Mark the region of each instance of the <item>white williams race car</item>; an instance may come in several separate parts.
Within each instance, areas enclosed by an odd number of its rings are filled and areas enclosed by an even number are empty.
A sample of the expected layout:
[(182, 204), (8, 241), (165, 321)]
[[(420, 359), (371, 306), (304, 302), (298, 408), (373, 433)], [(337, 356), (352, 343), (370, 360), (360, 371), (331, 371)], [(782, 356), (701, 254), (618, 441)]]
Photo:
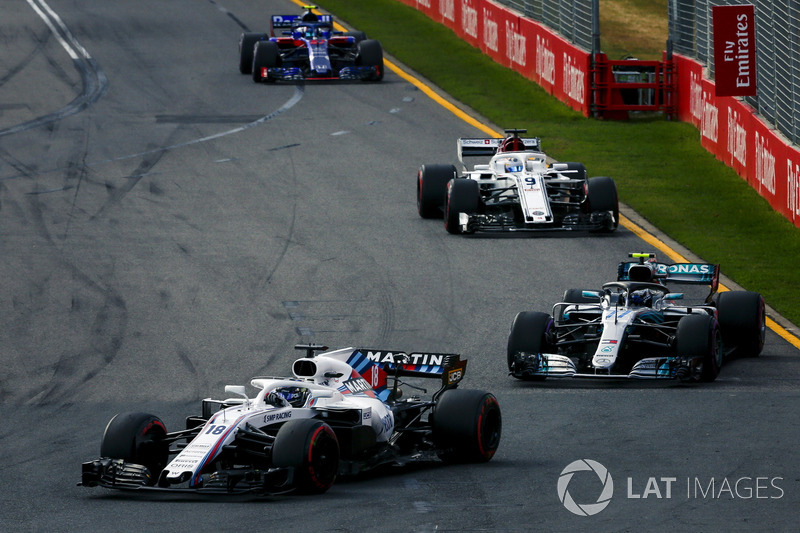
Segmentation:
[[(616, 184), (608, 177), (587, 177), (586, 169), (582, 163), (548, 163), (546, 154), (541, 151), (540, 139), (518, 137), (527, 130), (509, 129), (506, 138), (462, 138), (457, 141), (458, 156), (463, 168), (461, 177), (454, 165), (422, 165), (417, 174), (417, 202), (419, 215), (424, 218), (444, 217), (446, 231), (455, 234), (498, 231), (580, 230), (598, 232), (613, 232), (620, 222)], [(488, 164), (477, 164), (469, 171), (463, 159), (469, 156), (490, 157)]]
[[(495, 396), (484, 391), (456, 389), (463, 378), (467, 362), (457, 354), (410, 353), (350, 348), (314, 353), (328, 348), (316, 345), (298, 345), (307, 355), (294, 361), (291, 378), (258, 377), (249, 382), (259, 392), (250, 398), (244, 386), (226, 386), (226, 393), (234, 396), (223, 400), (203, 399), (201, 415), (188, 417), (185, 429), (169, 432), (158, 417), (145, 413), (128, 413), (115, 415), (104, 430), (99, 459), (83, 463), (81, 486), (134, 490), (237, 494), (241, 493), (274, 494), (295, 490), (304, 493), (322, 493), (329, 489), (339, 475), (352, 475), (384, 465), (401, 465), (411, 461), (480, 462), (490, 461), (499, 445), (502, 424), (500, 408)], [(441, 384), (429, 400), (414, 395), (404, 399), (401, 386), (426, 392), (402, 380), (412, 378), (432, 378)]]
[[(720, 265), (701, 263), (660, 264), (652, 253), (635, 253), (629, 255), (637, 260), (619, 263), (617, 281), (604, 284), (600, 290), (567, 289), (562, 301), (554, 305), (552, 315), (541, 312), (521, 312), (514, 318), (508, 339), (507, 360), (510, 374), (519, 379), (532, 380), (579, 377), (603, 378), (675, 379), (683, 381), (714, 381), (725, 359), (733, 356), (756, 357), (763, 350), (765, 335), (765, 304), (760, 294), (747, 291), (728, 291), (717, 294)], [(693, 303), (684, 302), (684, 293), (672, 292), (668, 284), (708, 285), (712, 289), (705, 300)]]

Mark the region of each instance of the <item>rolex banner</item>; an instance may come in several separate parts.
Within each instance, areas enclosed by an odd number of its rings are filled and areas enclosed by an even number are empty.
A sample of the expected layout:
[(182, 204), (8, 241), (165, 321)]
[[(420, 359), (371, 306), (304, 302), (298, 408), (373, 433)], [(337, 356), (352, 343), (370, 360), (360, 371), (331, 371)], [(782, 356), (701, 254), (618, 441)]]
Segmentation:
[(712, 6), (714, 55), (714, 77), (716, 88), (716, 96), (756, 96), (755, 25), (753, 5)]

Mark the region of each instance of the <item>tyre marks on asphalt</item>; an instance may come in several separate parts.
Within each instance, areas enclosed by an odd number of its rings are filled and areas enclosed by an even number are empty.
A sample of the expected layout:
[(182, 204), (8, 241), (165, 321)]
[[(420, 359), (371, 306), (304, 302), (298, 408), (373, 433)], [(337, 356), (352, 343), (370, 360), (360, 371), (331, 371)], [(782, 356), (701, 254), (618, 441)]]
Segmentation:
[(0, 88), (7, 83), (28, 66), (38, 54), (42, 53), (46, 43), (50, 40), (51, 33), (46, 32), (41, 36), (37, 35), (34, 31), (29, 29), (28, 31), (31, 36), (31, 40), (37, 44), (33, 47), (28, 54), (15, 65), (11, 66), (3, 76), (0, 76)]
[(57, 121), (80, 112), (101, 98), (108, 88), (108, 79), (100, 67), (76, 39), (60, 18), (49, 6), (44, 0), (26, 0), (32, 9), (40, 16), (55, 37), (71, 58), (74, 68), (79, 72), (82, 82), (82, 92), (73, 100), (61, 109), (15, 126), (0, 130), (0, 137), (16, 133)]
[[(143, 177), (147, 175), (158, 163), (167, 151), (154, 149), (148, 152), (144, 155), (136, 168), (128, 175), (124, 179), (121, 186), (115, 186), (111, 183), (107, 182), (106, 186), (110, 193), (109, 197), (103, 204), (89, 219), (93, 221), (106, 212), (106, 210), (120, 203), (125, 196), (132, 190), (133, 190)], [(180, 128), (174, 128), (166, 142), (171, 143), (181, 130)], [(156, 187), (155, 191), (159, 190), (156, 185), (151, 184), (150, 192), (157, 194), (153, 189), (154, 185)]]
[(124, 160), (143, 156), (161, 151), (167, 151), (202, 143), (239, 133), (263, 124), (279, 116), (294, 107), (303, 97), (305, 90), (304, 85), (298, 83), (294, 88), (292, 95), (287, 101), (276, 110), (253, 121), (238, 127), (202, 137), (166, 146), (136, 153), (93, 162), (92, 165), (96, 165), (111, 162)]
[[(33, 192), (21, 193), (4, 185), (0, 189), (0, 205), (8, 222), (14, 227), (33, 229), (32, 233), (3, 236), (9, 239), (24, 239), (28, 244), (19, 250), (23, 256), (14, 259), (29, 267), (15, 273), (17, 280), (9, 286), (12, 290), (13, 316), (7, 319), (13, 331), (6, 332), (14, 339), (7, 347), (9, 373), (2, 380), (13, 379), (27, 385), (14, 387), (29, 396), (21, 399), (34, 404), (53, 402), (74, 396), (81, 387), (114, 360), (123, 342), (127, 326), (127, 310), (123, 296), (109, 283), (102, 282), (100, 273), (88, 273), (73, 262), (69, 248), (69, 225), (75, 209), (75, 199), (86, 177), (85, 158), (88, 137), (79, 138), (74, 155), (65, 170), (66, 185), (62, 190), (75, 189), (63, 232), (56, 236), (47, 224), (54, 211), (36, 185), (37, 170), (0, 148), (0, 159), (35, 184)], [(40, 366), (32, 367), (23, 360), (14, 360), (14, 354), (24, 357), (25, 349), (17, 349), (15, 344), (28, 343), (39, 344), (35, 339), (51, 337), (68, 323), (83, 330), (77, 344), (41, 342)], [(66, 314), (62, 308), (68, 306)], [(49, 322), (56, 319), (59, 324)]]
[(236, 15), (226, 8), (217, 3), (215, 0), (209, 0), (209, 2), (217, 8), (221, 12), (225, 14), (230, 18), (245, 32), (249, 32), (251, 31), (247, 25), (236, 16)]
[[(80, 388), (115, 359), (125, 337), (127, 326), (127, 310), (125, 300), (112, 284), (107, 284), (87, 273), (73, 263), (52, 236), (45, 221), (46, 208), (39, 195), (27, 195), (29, 219), (40, 238), (49, 248), (40, 254), (51, 266), (48, 271), (47, 265), (37, 265), (37, 272), (30, 275), (29, 283), (37, 286), (46, 300), (56, 298), (46, 296), (50, 290), (60, 292), (64, 289), (55, 285), (60, 278), (78, 286), (73, 291), (72, 304), (68, 314), (94, 315), (84, 345), (75, 351), (64, 351), (52, 355), (56, 360), (45, 369), (29, 369), (44, 379), (40, 393), (35, 396), (35, 403), (46, 403), (76, 396)], [(77, 323), (85, 323), (85, 319), (81, 318)]]

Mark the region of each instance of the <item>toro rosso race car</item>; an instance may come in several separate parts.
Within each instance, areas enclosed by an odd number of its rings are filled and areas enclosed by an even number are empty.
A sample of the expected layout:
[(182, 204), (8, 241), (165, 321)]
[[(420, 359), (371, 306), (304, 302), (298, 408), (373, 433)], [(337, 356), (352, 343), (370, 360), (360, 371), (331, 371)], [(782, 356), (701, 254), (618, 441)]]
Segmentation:
[[(333, 19), (331, 15), (319, 15), (312, 12), (317, 6), (305, 6), (306, 12), (301, 15), (272, 15), (269, 34), (244, 32), (239, 40), (240, 63), (240, 73), (251, 74), (255, 82), (295, 81), (300, 80), (327, 80), (332, 79), (378, 81), (383, 78), (384, 68), (382, 47), (377, 40), (366, 39), (364, 32), (338, 32), (333, 30)], [(275, 30), (279, 30), (281, 35), (275, 36)]]
[[(457, 142), (458, 158), (464, 170), (460, 177), (454, 165), (424, 165), (419, 169), (417, 179), (417, 203), (419, 215), (424, 218), (444, 217), (446, 230), (453, 234), (498, 231), (582, 230), (598, 232), (612, 232), (618, 227), (619, 211), (616, 184), (608, 177), (587, 177), (587, 170), (582, 163), (548, 163), (539, 138), (522, 138), (518, 135), (526, 130), (508, 129), (506, 138), (460, 138)], [(470, 172), (463, 159), (469, 156), (490, 157), (488, 164), (476, 164)]]
[[(339, 475), (353, 475), (382, 466), (400, 465), (413, 461), (482, 462), (490, 460), (499, 446), (502, 424), (500, 407), (494, 395), (483, 391), (456, 389), (464, 376), (467, 362), (457, 354), (410, 353), (350, 348), (327, 351), (327, 346), (297, 345), (307, 355), (294, 361), (291, 377), (254, 377), (249, 383), (259, 392), (249, 397), (244, 386), (226, 386), (227, 400), (203, 399), (200, 416), (188, 416), (185, 429), (169, 432), (159, 418), (146, 412), (118, 414), (111, 419), (103, 434), (99, 459), (83, 463), (81, 486), (136, 490), (240, 494), (274, 494), (286, 492), (321, 493), (329, 489)], [(415, 377), (437, 380), (441, 387), (427, 400), (415, 394), (405, 399), (401, 385), (426, 392), (402, 380)]]
[[(507, 361), (510, 374), (519, 379), (534, 380), (569, 377), (667, 379), (710, 382), (715, 380), (725, 359), (733, 356), (756, 357), (763, 348), (765, 336), (765, 304), (760, 294), (747, 291), (729, 291), (718, 293), (719, 265), (700, 263), (682, 263), (670, 264), (658, 262), (653, 253), (632, 253), (633, 260), (619, 263), (617, 281), (604, 284), (600, 290), (569, 289), (564, 293), (563, 301), (555, 304), (551, 315), (543, 312), (521, 312), (513, 320), (507, 344)], [(708, 285), (711, 290), (707, 297), (697, 303), (684, 303), (684, 294), (670, 290), (666, 285), (674, 283)]]

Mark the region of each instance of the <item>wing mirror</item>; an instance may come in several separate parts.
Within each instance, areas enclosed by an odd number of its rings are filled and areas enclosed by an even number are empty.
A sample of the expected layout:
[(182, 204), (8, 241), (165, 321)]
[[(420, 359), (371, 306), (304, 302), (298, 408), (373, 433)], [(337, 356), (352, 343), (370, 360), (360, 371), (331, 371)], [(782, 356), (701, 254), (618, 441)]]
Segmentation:
[(602, 297), (602, 292), (600, 291), (588, 290), (583, 290), (581, 295), (585, 298), (594, 298), (601, 299)]
[(662, 298), (665, 300), (676, 300), (683, 299), (684, 297), (684, 293), (668, 293)]
[(225, 393), (240, 396), (246, 399), (248, 399), (246, 392), (245, 386), (241, 385), (225, 385)]

